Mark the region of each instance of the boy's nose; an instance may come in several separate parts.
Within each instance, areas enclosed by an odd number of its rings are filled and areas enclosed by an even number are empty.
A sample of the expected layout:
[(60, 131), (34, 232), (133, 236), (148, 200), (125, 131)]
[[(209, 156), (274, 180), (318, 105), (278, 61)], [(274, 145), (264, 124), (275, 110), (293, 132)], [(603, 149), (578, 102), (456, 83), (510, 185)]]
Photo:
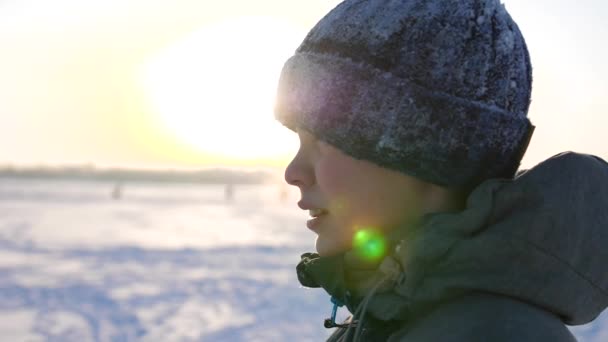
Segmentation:
[(311, 166), (304, 159), (299, 151), (288, 165), (285, 170), (284, 177), (286, 182), (291, 185), (299, 187), (301, 190), (313, 184), (314, 182), (314, 178)]

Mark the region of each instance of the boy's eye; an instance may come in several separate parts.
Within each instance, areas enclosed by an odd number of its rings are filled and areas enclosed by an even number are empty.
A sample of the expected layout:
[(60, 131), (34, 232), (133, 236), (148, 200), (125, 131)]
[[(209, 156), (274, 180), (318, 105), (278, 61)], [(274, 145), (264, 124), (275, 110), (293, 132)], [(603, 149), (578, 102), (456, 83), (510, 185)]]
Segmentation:
[(313, 153), (317, 154), (320, 153), (324, 153), (330, 148), (329, 144), (317, 138), (313, 135), (305, 131), (297, 131), (300, 139), (300, 147), (309, 153)]
[(317, 140), (316, 143), (319, 149), (319, 150), (323, 151), (327, 151), (331, 149), (332, 147), (331, 145), (321, 140)]

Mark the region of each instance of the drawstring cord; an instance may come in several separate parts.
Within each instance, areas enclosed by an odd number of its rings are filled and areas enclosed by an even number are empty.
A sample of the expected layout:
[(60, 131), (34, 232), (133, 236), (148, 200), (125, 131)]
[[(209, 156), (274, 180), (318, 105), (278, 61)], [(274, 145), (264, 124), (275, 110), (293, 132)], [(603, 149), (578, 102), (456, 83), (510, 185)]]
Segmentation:
[[(347, 329), (344, 335), (340, 339), (339, 341), (347, 341), (352, 328), (356, 327), (353, 342), (358, 342), (363, 331), (362, 327), (364, 323), (366, 313), (372, 298), (380, 287), (387, 281), (392, 281), (401, 282), (406, 277), (401, 271), (399, 263), (390, 257), (384, 259), (379, 268), (383, 275), (376, 283), (366, 295), (363, 300), (358, 306), (351, 320), (348, 324), (335, 324), (335, 315), (338, 307), (344, 305), (332, 296), (331, 300), (334, 305), (332, 311), (331, 321), (325, 320), (326, 328), (328, 323), (332, 323), (334, 327), (342, 327)], [(358, 321), (354, 319), (358, 317)]]
[[(391, 279), (386, 275), (378, 281), (365, 297), (363, 301), (360, 305), (360, 307), (362, 306), (361, 312), (359, 314), (359, 318), (358, 323), (356, 327), (353, 341), (356, 342), (358, 341), (363, 330), (362, 329), (363, 324), (369, 303), (370, 303), (371, 299), (381, 285), (386, 281)], [(359, 307), (358, 309), (357, 311), (359, 311)]]
[(340, 327), (343, 328), (348, 326), (350, 324), (339, 324), (335, 322), (338, 307), (341, 307), (345, 305), (336, 298), (332, 296), (331, 298), (331, 302), (333, 303), (332, 313), (331, 314), (331, 318), (325, 319), (324, 323), (324, 327), (329, 329), (330, 328)]
[[(386, 275), (378, 281), (368, 293), (363, 300), (358, 306), (350, 321), (345, 324), (339, 324), (335, 323), (337, 308), (345, 305), (339, 301), (335, 297), (331, 297), (331, 301), (333, 305), (331, 317), (325, 320), (324, 325), (327, 328), (332, 328), (337, 327), (342, 328), (346, 328), (346, 332), (341, 337), (339, 341), (347, 341), (352, 331), (351, 328), (356, 328), (354, 331), (354, 342), (358, 341), (362, 332), (362, 328), (369, 303), (378, 289), (385, 281), (391, 278)], [(358, 317), (358, 320), (354, 319)]]

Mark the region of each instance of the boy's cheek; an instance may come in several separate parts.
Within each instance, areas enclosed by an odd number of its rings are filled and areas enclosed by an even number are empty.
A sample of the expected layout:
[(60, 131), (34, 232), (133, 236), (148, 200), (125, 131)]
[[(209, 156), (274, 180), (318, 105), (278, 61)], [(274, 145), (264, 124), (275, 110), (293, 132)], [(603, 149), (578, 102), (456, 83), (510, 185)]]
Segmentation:
[(338, 163), (337, 163), (326, 158), (318, 163), (317, 172), (317, 181), (324, 191), (329, 192), (338, 192), (342, 189), (345, 188), (348, 183), (349, 176), (349, 172), (348, 168), (344, 167)]
[(317, 173), (317, 182), (321, 190), (333, 200), (339, 199), (343, 202), (343, 206), (349, 206), (355, 208), (361, 207), (362, 202), (364, 207), (371, 205), (370, 200), (376, 201), (381, 200), (385, 197), (379, 189), (378, 184), (378, 175), (361, 168), (356, 164), (348, 164), (336, 162), (331, 162), (319, 166)]

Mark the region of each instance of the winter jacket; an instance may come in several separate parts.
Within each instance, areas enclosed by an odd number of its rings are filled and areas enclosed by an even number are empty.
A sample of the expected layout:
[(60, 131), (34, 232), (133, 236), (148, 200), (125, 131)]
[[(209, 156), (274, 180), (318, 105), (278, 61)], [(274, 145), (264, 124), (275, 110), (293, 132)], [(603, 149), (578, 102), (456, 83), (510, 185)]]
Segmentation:
[(306, 287), (323, 287), (337, 304), (344, 304), (353, 315), (351, 324), (337, 329), (328, 341), (572, 341), (576, 341), (564, 324), (576, 325), (590, 322), (608, 307), (608, 163), (596, 156), (565, 151), (510, 179), (489, 179), (475, 188), (467, 198), (465, 209), (459, 212), (426, 214), (417, 224), (395, 230), (386, 237), (389, 250), (384, 257), (376, 261), (363, 260), (353, 251), (330, 257), (321, 257), (313, 253), (304, 254), (297, 268), (299, 281)]

